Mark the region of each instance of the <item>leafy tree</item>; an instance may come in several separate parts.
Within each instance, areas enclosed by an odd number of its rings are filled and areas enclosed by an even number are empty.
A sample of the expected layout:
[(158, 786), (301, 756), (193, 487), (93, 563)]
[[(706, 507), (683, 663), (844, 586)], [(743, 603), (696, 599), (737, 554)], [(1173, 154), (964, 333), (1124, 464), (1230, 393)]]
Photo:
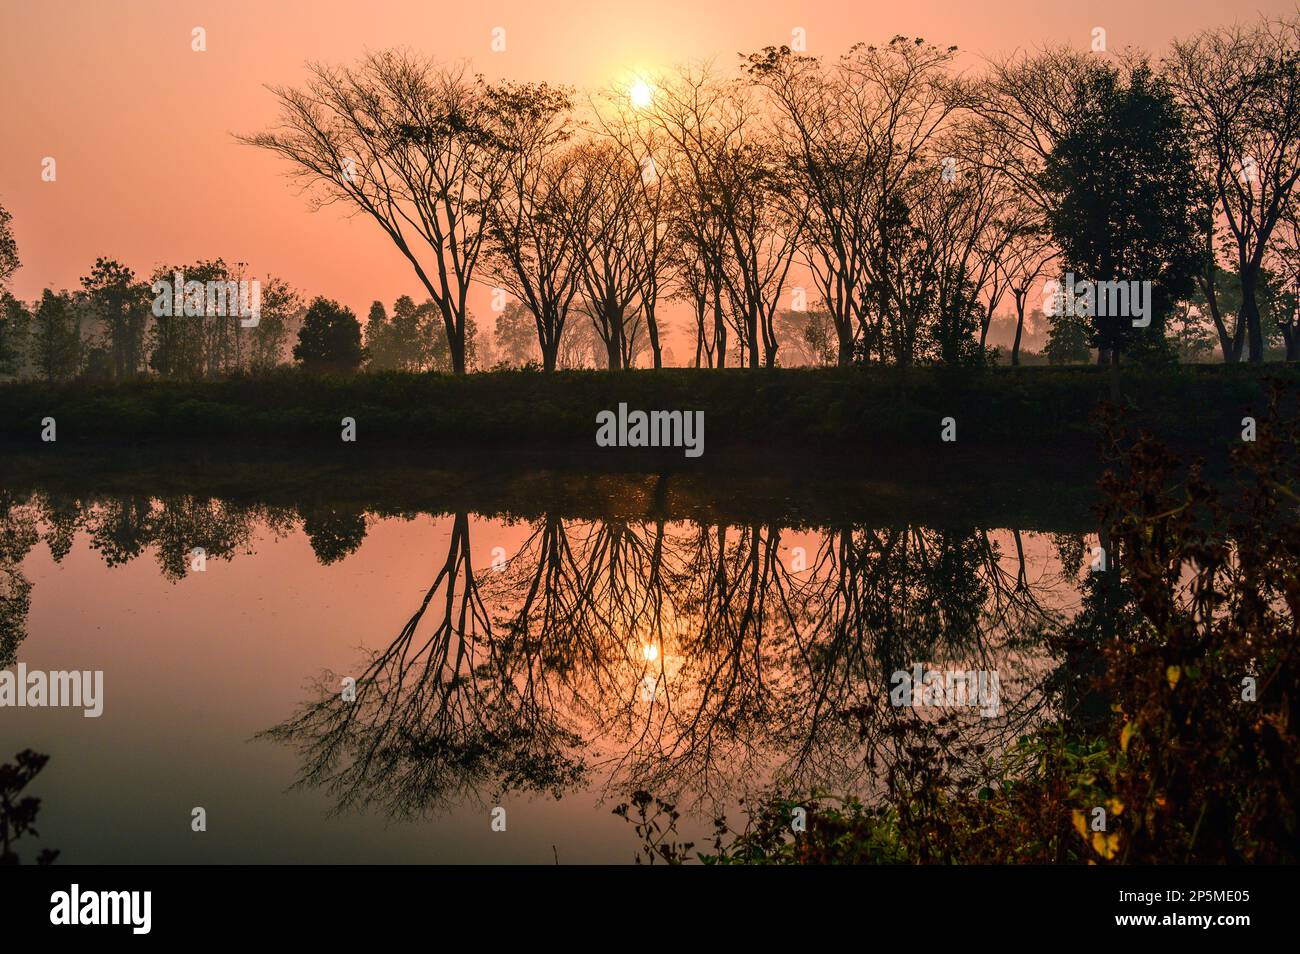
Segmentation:
[(65, 380), (76, 374), (81, 362), (80, 316), (77, 301), (67, 291), (56, 293), (46, 288), (35, 310), (33, 325), (32, 358), (37, 369), (48, 382)]
[(90, 273), (81, 280), (89, 308), (102, 325), (112, 378), (119, 380), (137, 374), (142, 368), (144, 361), (144, 336), (152, 298), (148, 286), (136, 280), (132, 270), (113, 260), (100, 257), (95, 262)]
[(587, 320), (577, 320), (567, 324), (561, 343), (558, 358), (558, 366), (563, 369), (591, 368), (599, 366), (604, 350), (604, 345), (591, 321)]
[(20, 265), (16, 244), (10, 226), (12, 215), (0, 205), (0, 374), (15, 374), (23, 361), (28, 315), (22, 303), (8, 292), (6, 287), (13, 273)]
[(938, 363), (946, 367), (969, 366), (981, 362), (983, 353), (975, 336), (980, 327), (983, 313), (974, 285), (965, 275), (965, 267), (959, 267), (950, 293), (936, 295), (933, 307), (933, 317), (927, 326), (928, 335), (934, 342), (933, 354)]
[(289, 322), (302, 307), (301, 296), (287, 282), (269, 275), (261, 288), (261, 308), (259, 321), (252, 329), (251, 338), (250, 367), (255, 372), (264, 372), (282, 363), (281, 358), (289, 331)]
[[(207, 316), (206, 293), (203, 302), (188, 301), (183, 297), (165, 302), (154, 301), (152, 308), (155, 318), (149, 337), (150, 353), (149, 366), (164, 377), (197, 379), (224, 366), (231, 338), (237, 333), (238, 316)], [(151, 277), (151, 285), (161, 282), (171, 287), (176, 273), (180, 273), (184, 282), (224, 282), (230, 280), (229, 270), (222, 259), (197, 262), (188, 266), (169, 266), (157, 268)], [(159, 314), (160, 310), (169, 310), (170, 314)], [(169, 298), (172, 292), (164, 292)]]
[(83, 351), (80, 373), (79, 377), (83, 380), (99, 382), (108, 382), (114, 380), (112, 353), (105, 344), (91, 340), (87, 344)]
[(0, 287), (6, 286), (13, 274), (20, 266), (16, 243), (10, 227), (12, 216), (4, 207), (0, 205)]
[(389, 321), (385, 305), (377, 300), (372, 303), (369, 311), (364, 334), (365, 346), (368, 359), (368, 368), (372, 370), (393, 370), (398, 366), (396, 353), (392, 347), (393, 341), (393, 327)]
[(1204, 307), (1191, 301), (1180, 303), (1170, 316), (1167, 329), (1169, 340), (1181, 361), (1194, 361), (1213, 351), (1215, 343), (1212, 326), (1206, 319)]
[(422, 327), (427, 321), (432, 309), (419, 307), (410, 296), (402, 295), (394, 302), (392, 318), (379, 338), (381, 367), (388, 367), (403, 370), (420, 370), (428, 359), (428, 354), (432, 349), (432, 344), (425, 341), (425, 332)]
[(800, 311), (788, 310), (778, 311), (774, 324), (782, 366), (831, 366), (837, 364), (837, 331), (830, 311), (822, 309)]
[(25, 363), (27, 352), (26, 344), (30, 333), (31, 315), (23, 303), (7, 291), (0, 290), (0, 374), (18, 374)]
[[(478, 330), (476, 322), (471, 314), (467, 314), (465, 330), (465, 357), (466, 367), (471, 370), (479, 369), (480, 343), (478, 339)], [(489, 355), (491, 351), (491, 342), (487, 341), (485, 350)]]
[[(418, 307), (417, 312), (419, 316), (416, 326), (418, 341), (419, 369), (450, 373), (454, 372), (454, 365), (445, 336), (439, 332), (437, 307), (433, 301), (429, 300)], [(464, 338), (464, 358), (466, 371), (478, 368), (479, 346), (476, 323), (471, 313), (465, 315)]]
[(1075, 84), (1075, 98), (1062, 135), (1048, 160), (1043, 183), (1056, 200), (1048, 218), (1054, 242), (1062, 250), (1062, 272), (1073, 273), (1076, 281), (1151, 281), (1150, 326), (1135, 329), (1130, 315), (1092, 316), (1092, 341), (1112, 367), (1112, 398), (1119, 397), (1118, 367), (1121, 350), (1159, 351), (1164, 344), (1164, 323), (1175, 303), (1188, 297), (1202, 254), (1197, 216), (1200, 199), (1188, 132), (1171, 90), (1143, 61), (1124, 72), (1110, 65), (1092, 64)]
[(1085, 320), (1077, 316), (1062, 313), (1048, 316), (1049, 330), (1044, 352), (1050, 364), (1057, 365), (1086, 362), (1090, 358), (1089, 339), (1089, 330)]
[[(501, 364), (523, 365), (538, 358), (539, 354), (536, 322), (532, 313), (521, 301), (512, 300), (495, 319), (495, 338)], [(557, 354), (559, 345), (557, 340), (556, 346)]]
[[(1215, 334), (1223, 326), (1222, 315), (1240, 311), (1243, 297), (1240, 274), (1215, 264), (1212, 271), (1199, 276), (1191, 297), (1174, 312), (1174, 341), (1183, 357), (1193, 358), (1212, 350), (1215, 343)], [(1260, 268), (1255, 272), (1254, 309), (1259, 321), (1261, 339), (1268, 347), (1283, 333), (1284, 323), (1293, 312), (1293, 293), (1286, 290), (1284, 278), (1267, 268)], [(1217, 340), (1230, 342), (1224, 347), (1225, 361), (1235, 363), (1230, 338), (1220, 333)]]
[(309, 306), (293, 352), (294, 359), (307, 369), (315, 371), (356, 371), (364, 357), (360, 324), (351, 310), (323, 297), (316, 297)]
[[(409, 355), (410, 366), (416, 370), (433, 370), (446, 371), (451, 370), (450, 350), (445, 336), (439, 332), (440, 321), (438, 310), (432, 299), (428, 299), (415, 307), (409, 319), (403, 317), (399, 337), (401, 345)], [(466, 369), (470, 365), (467, 358)]]

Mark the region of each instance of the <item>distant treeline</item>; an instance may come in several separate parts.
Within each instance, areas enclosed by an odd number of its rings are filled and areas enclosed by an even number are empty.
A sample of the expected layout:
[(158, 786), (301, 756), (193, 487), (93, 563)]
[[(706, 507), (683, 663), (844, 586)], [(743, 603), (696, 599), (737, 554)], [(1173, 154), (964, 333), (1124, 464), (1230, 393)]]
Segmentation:
[[(450, 351), (434, 301), (419, 303), (406, 294), (395, 299), (391, 311), (380, 300), (373, 301), (363, 326), (351, 310), (323, 297), (309, 302), (285, 282), (272, 276), (256, 281), (256, 316), (245, 315), (233, 306), (208, 311), (207, 297), (186, 312), (184, 304), (155, 315), (155, 304), (167, 298), (176, 273), (191, 281), (231, 288), (232, 303), (245, 276), (242, 268), (214, 258), (187, 266), (157, 268), (146, 282), (118, 261), (100, 258), (74, 291), (45, 290), (39, 300), (27, 303), (0, 289), (0, 377), (34, 378), (53, 383), (75, 380), (118, 381), (147, 376), (190, 381), (260, 373), (292, 364), (319, 371), (452, 371)], [(466, 317), (467, 366), (473, 370), (541, 365), (532, 314), (518, 301), (509, 301), (496, 316), (493, 335), (481, 338), (473, 316)], [(829, 317), (825, 311), (780, 312), (776, 327), (784, 346), (783, 363), (799, 366), (823, 366), (833, 363)], [(557, 367), (568, 370), (603, 366), (604, 349), (592, 323), (579, 323), (569, 328), (557, 357)], [(644, 341), (635, 341), (629, 352), (634, 363), (645, 355)]]

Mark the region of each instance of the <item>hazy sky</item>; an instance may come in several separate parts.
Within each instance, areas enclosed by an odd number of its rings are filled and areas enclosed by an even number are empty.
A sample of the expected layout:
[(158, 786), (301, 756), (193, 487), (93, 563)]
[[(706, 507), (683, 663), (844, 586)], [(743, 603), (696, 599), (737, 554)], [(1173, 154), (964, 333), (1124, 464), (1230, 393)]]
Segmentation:
[[(395, 2), (236, 0), (221, 3), (166, 0), (0, 0), (0, 203), (10, 210), (23, 266), (13, 281), (13, 293), (30, 300), (44, 287), (74, 287), (97, 255), (113, 256), (146, 275), (155, 266), (217, 257), (249, 263), (252, 273), (280, 275), (307, 293), (336, 297), (363, 316), (370, 301), (425, 293), (407, 264), (370, 219), (349, 219), (340, 208), (315, 213), (284, 177), (281, 159), (235, 142), (231, 134), (261, 131), (276, 118), (275, 101), (262, 85), (301, 83), (304, 61), (351, 62), (367, 50), (404, 45), (446, 60), (465, 60), (486, 75), (599, 87), (685, 60), (708, 58), (728, 67), (740, 52), (788, 42), (795, 26), (806, 30), (809, 53), (837, 55), (855, 41), (882, 42), (898, 32), (961, 47), (975, 67), (979, 56), (1063, 40), (1086, 48), (1093, 26), (1105, 27), (1110, 49), (1134, 44), (1159, 54), (1174, 36), (1240, 18), (1294, 11), (1292, 0), (1266, 0), (1234, 6), (1217, 0), (1061, 0), (781, 2), (774, 0), (670, 0), (663, 2)], [(207, 52), (191, 51), (191, 30), (205, 28)], [(41, 181), (42, 159), (56, 158), (57, 181)], [(491, 32), (505, 27), (506, 51), (492, 53)], [(471, 302), (481, 321), (488, 314), (486, 289)]]

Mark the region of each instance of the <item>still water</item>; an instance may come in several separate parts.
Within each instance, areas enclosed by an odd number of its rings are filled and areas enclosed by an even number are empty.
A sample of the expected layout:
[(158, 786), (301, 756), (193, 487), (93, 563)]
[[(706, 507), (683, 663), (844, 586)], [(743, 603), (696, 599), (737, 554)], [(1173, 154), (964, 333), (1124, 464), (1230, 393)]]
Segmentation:
[[(361, 480), (360, 489), (330, 498), (313, 475), (277, 480), (274, 496), (232, 479), (217, 492), (182, 492), (166, 481), (139, 492), (21, 484), (0, 492), (0, 666), (103, 672), (103, 715), (87, 719), (79, 708), (0, 708), (0, 758), (31, 747), (51, 760), (27, 793), (42, 798), (36, 846), (59, 848), (62, 862), (631, 862), (639, 841), (612, 808), (639, 788), (675, 802), (684, 813), (678, 829), (704, 847), (715, 814), (741, 824), (740, 801), (764, 792), (872, 795), (890, 758), (889, 745), (846, 714), (867, 709), (889, 719), (892, 673), (924, 669), (997, 672), (1001, 692), (995, 714), (962, 710), (961, 731), (996, 748), (1048, 713), (1040, 688), (1060, 667), (1041, 637), (1077, 611), (1094, 539), (1080, 494), (1009, 488), (960, 495), (879, 481), (820, 486), (520, 471), (506, 481), (409, 475)], [(193, 809), (204, 809), (207, 831), (191, 830)], [(504, 808), (505, 831), (492, 830), (495, 809)], [(390, 492), (418, 483), (418, 496)]]

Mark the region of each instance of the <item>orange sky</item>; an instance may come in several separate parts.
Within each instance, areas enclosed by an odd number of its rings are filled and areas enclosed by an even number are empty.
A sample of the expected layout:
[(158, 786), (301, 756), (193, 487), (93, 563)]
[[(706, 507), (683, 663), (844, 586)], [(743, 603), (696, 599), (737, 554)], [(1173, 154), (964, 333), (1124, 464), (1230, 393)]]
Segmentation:
[[(306, 59), (349, 63), (365, 51), (404, 44), (444, 59), (466, 59), (490, 77), (545, 79), (588, 87), (603, 86), (637, 69), (652, 71), (686, 60), (712, 57), (725, 66), (740, 52), (789, 41), (793, 26), (806, 29), (809, 52), (836, 55), (855, 41), (879, 42), (901, 32), (986, 55), (1055, 40), (1086, 46), (1093, 26), (1105, 26), (1111, 50), (1130, 44), (1161, 53), (1172, 37), (1237, 18), (1292, 12), (1292, 0), (1266, 0), (1234, 7), (1219, 0), (1061, 0), (781, 2), (772, 0), (675, 0), (632, 2), (434, 2), (230, 0), (222, 3), (166, 0), (0, 0), (0, 203), (10, 210), (22, 263), (11, 288), (22, 299), (36, 298), (43, 287), (73, 287), (98, 255), (113, 256), (146, 275), (156, 265), (216, 257), (249, 263), (254, 274), (276, 273), (305, 292), (335, 297), (363, 316), (371, 299), (424, 294), (409, 267), (370, 220), (347, 218), (340, 208), (314, 213), (284, 178), (282, 161), (234, 141), (231, 133), (261, 131), (275, 118), (275, 103), (263, 83), (299, 84)], [(191, 51), (191, 29), (199, 25), (207, 31), (207, 52)], [(507, 51), (490, 52), (491, 30), (506, 28)], [(485, 289), (470, 302), (482, 325), (489, 314)], [(42, 158), (57, 160), (57, 182), (41, 181)]]

